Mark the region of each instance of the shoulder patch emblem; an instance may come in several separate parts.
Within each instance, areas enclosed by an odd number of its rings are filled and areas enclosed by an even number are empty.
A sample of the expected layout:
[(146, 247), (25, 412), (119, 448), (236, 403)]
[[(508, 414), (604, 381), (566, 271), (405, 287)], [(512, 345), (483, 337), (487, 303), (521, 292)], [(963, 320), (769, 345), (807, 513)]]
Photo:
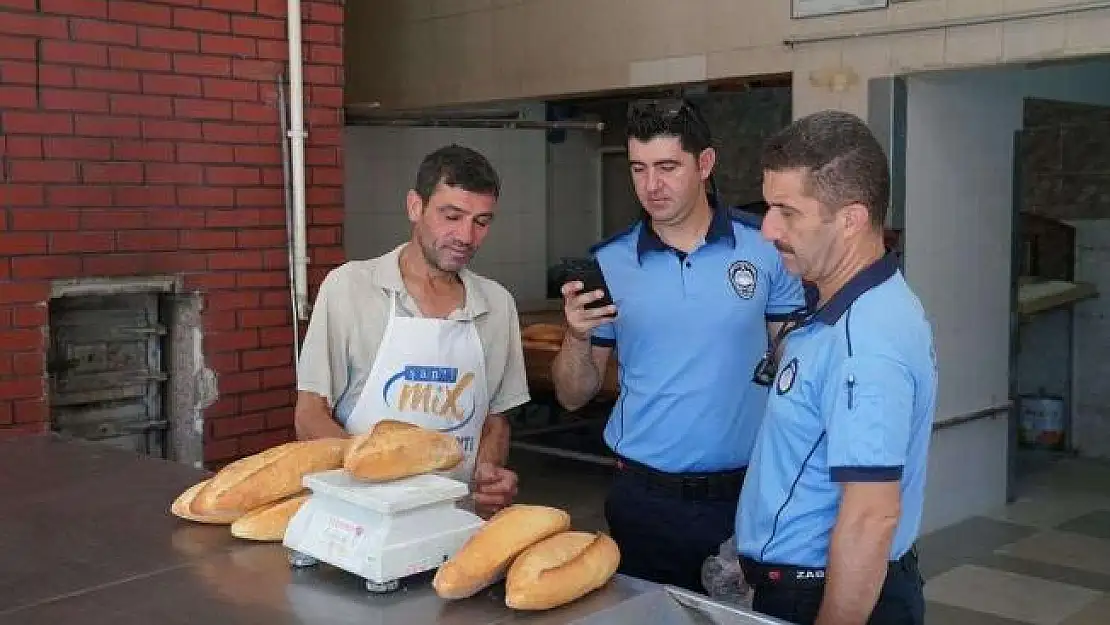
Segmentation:
[(740, 260), (731, 264), (728, 270), (728, 278), (731, 285), (738, 296), (743, 299), (751, 299), (756, 294), (758, 276), (756, 267), (750, 262), (746, 260)]
[(797, 378), (798, 366), (798, 362), (797, 358), (792, 358), (780, 371), (776, 383), (776, 391), (779, 395), (783, 395), (791, 390)]

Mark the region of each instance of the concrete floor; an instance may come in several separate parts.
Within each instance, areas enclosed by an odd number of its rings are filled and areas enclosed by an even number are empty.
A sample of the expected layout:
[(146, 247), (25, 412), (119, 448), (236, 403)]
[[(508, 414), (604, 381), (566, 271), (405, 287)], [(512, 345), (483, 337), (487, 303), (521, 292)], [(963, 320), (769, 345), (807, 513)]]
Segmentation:
[[(1110, 462), (1071, 458), (1048, 458), (1023, 454), (1019, 479), (1019, 500), (987, 516), (976, 517), (920, 538), (919, 550), (926, 583), (927, 625), (1110, 625)], [(510, 462), (522, 477), (518, 501), (559, 506), (571, 513), (575, 529), (604, 530), (603, 503), (612, 469), (572, 460), (552, 458), (514, 449)]]

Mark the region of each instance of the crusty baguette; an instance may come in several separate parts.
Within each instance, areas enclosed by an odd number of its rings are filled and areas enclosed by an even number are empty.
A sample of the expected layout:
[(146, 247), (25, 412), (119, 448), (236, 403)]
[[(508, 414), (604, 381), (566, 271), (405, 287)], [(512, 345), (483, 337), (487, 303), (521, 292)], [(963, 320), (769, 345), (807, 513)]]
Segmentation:
[(562, 343), (566, 329), (563, 326), (549, 323), (535, 323), (524, 327), (521, 332), (521, 338), (525, 341), (531, 341), (543, 343)]
[(217, 473), (194, 499), (193, 512), (203, 514), (210, 514), (219, 511), (240, 511), (244, 513), (296, 494), (303, 490), (302, 479), (305, 474), (337, 469), (341, 467), (349, 439), (327, 438), (307, 441), (296, 441), (277, 446), (233, 462)]
[(568, 531), (551, 536), (529, 547), (515, 559), (506, 576), (506, 606), (520, 610), (543, 610), (558, 607), (576, 600), (604, 586), (616, 572), (620, 561), (620, 554), (616, 543), (606, 534), (575, 531)]
[(171, 513), (180, 518), (200, 523), (223, 525), (231, 524), (241, 516), (241, 512), (235, 511), (222, 512), (218, 511), (205, 514), (196, 512), (193, 505), (197, 494), (209, 483), (210, 479), (206, 479), (193, 485), (179, 495), (171, 505)]
[(243, 539), (273, 542), (282, 541), (288, 524), (291, 518), (308, 498), (309, 494), (305, 492), (251, 511), (238, 519), (231, 525), (230, 530), (233, 536)]
[(342, 465), (353, 478), (369, 481), (387, 481), (437, 471), (445, 471), (455, 468), (463, 459), (464, 455), (461, 447), (454, 436), (403, 422), (383, 419), (368, 432), (355, 438), (350, 445)]
[(557, 354), (561, 348), (561, 343), (536, 341), (532, 340), (523, 340), (522, 345), (523, 349), (531, 353), (538, 352), (545, 352), (551, 354)]
[(550, 536), (567, 530), (570, 526), (570, 514), (560, 509), (543, 506), (516, 504), (503, 509), (490, 518), (449, 560), (439, 567), (433, 579), (433, 586), (440, 597), (446, 599), (460, 599), (472, 596), (501, 578), (514, 558), (531, 545)]

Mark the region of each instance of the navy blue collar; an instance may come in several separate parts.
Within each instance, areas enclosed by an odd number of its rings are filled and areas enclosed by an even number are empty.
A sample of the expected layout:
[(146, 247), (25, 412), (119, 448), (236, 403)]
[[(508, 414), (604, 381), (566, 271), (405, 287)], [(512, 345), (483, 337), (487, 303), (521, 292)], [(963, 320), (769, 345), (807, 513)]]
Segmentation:
[[(884, 256), (854, 276), (822, 307), (812, 313), (811, 320), (819, 321), (827, 325), (835, 325), (858, 298), (871, 289), (881, 284), (893, 276), (899, 269), (898, 257), (896, 253), (888, 249)], [(816, 289), (810, 287), (806, 289), (807, 301), (811, 309), (815, 301)]]
[[(710, 206), (712, 213), (712, 218), (705, 236), (706, 244), (717, 242), (727, 243), (731, 247), (735, 247), (736, 239), (728, 209), (723, 207), (714, 199), (710, 197)], [(673, 249), (660, 239), (658, 235), (651, 227), (649, 219), (645, 216), (641, 221), (641, 227), (637, 244), (637, 256), (640, 261), (647, 252), (654, 251), (664, 251)]]

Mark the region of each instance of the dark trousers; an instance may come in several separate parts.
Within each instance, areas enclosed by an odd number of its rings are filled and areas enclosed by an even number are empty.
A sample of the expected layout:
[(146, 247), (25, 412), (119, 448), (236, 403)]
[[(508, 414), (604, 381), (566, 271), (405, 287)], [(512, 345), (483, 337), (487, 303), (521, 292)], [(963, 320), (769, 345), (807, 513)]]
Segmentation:
[(657, 488), (642, 476), (629, 472), (619, 472), (610, 489), (605, 505), (605, 514), (611, 536), (619, 546), (621, 557), (618, 571), (623, 574), (662, 584), (668, 584), (701, 593), (706, 592), (701, 583), (701, 568), (707, 558), (718, 553), (721, 544), (733, 534), (737, 497), (706, 500), (684, 498)]
[[(925, 600), (923, 594), (923, 580), (918, 569), (916, 555), (911, 552), (901, 560), (891, 563), (878, 600), (867, 623), (871, 625), (924, 625)], [(796, 584), (790, 581), (791, 575), (781, 575), (782, 582), (777, 583), (748, 577), (746, 568), (746, 575), (753, 584), (754, 594), (752, 607), (755, 611), (784, 620), (795, 625), (812, 625), (816, 620), (824, 593), (824, 583), (812, 580)]]

